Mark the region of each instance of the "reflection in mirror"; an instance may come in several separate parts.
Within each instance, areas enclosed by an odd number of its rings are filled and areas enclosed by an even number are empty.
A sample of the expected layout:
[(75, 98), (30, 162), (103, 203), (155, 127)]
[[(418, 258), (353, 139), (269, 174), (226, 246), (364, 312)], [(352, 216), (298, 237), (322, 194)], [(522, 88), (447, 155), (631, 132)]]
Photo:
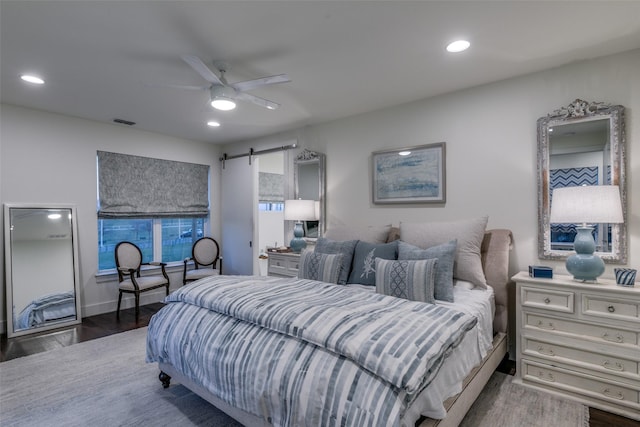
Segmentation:
[[(555, 188), (586, 185), (619, 185), (624, 213), (626, 219), (626, 181), (624, 167), (625, 140), (624, 131), (624, 107), (576, 100), (567, 107), (562, 108), (538, 120), (538, 184), (539, 202), (538, 209), (539, 231), (538, 235), (539, 255), (541, 259), (565, 259), (573, 250), (573, 243), (576, 232), (576, 224), (549, 224), (550, 207), (553, 202), (552, 194)], [(595, 224), (593, 235), (596, 242), (596, 252), (607, 262), (626, 263), (626, 228), (624, 224)]]
[(305, 149), (294, 159), (295, 199), (316, 200), (316, 213), (317, 221), (305, 221), (304, 228), (306, 238), (316, 238), (321, 237), (324, 229), (324, 213), (325, 209), (324, 205), (325, 195), (325, 155)]
[(77, 233), (75, 207), (68, 205), (43, 206), (16, 204), (5, 204), (5, 240), (8, 336), (12, 337), (42, 331), (81, 322), (80, 299), (78, 289), (77, 248)]

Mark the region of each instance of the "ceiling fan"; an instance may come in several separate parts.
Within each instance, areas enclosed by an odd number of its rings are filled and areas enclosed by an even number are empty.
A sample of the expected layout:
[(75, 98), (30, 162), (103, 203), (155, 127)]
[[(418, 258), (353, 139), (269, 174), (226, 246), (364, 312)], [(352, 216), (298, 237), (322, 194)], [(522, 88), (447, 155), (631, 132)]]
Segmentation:
[(202, 61), (199, 57), (192, 55), (184, 55), (180, 57), (205, 79), (212, 85), (208, 86), (174, 86), (180, 88), (201, 90), (206, 89), (210, 91), (211, 98), (210, 101), (212, 106), (217, 109), (225, 111), (234, 109), (236, 106), (235, 100), (239, 100), (248, 101), (268, 109), (274, 110), (278, 108), (281, 104), (247, 93), (249, 91), (264, 86), (281, 83), (286, 83), (291, 81), (286, 74), (282, 74), (229, 84), (225, 79), (226, 64), (222, 63), (214, 63), (218, 75)]

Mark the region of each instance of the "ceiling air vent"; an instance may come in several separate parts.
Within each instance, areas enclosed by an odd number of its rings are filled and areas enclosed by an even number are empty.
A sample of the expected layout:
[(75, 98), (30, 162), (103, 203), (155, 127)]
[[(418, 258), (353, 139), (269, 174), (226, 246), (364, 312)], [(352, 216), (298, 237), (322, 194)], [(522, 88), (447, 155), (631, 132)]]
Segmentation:
[(116, 119), (113, 120), (113, 122), (126, 125), (131, 126), (135, 125), (137, 123), (130, 121), (116, 118)]

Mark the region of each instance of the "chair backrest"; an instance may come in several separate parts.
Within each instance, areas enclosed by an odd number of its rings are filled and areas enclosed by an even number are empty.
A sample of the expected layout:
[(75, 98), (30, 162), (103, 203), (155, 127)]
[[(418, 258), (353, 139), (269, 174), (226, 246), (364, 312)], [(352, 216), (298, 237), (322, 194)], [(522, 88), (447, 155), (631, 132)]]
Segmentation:
[(220, 255), (219, 245), (215, 239), (208, 237), (204, 237), (197, 240), (192, 247), (192, 257), (195, 262), (195, 267), (198, 268), (198, 265), (207, 266), (211, 265), (214, 269), (215, 267)]
[[(142, 253), (139, 247), (130, 242), (124, 241), (117, 244), (115, 248), (115, 260), (117, 269), (121, 267), (135, 269), (139, 272), (140, 267), (142, 263)], [(122, 272), (118, 271), (119, 281), (123, 281), (123, 276)]]

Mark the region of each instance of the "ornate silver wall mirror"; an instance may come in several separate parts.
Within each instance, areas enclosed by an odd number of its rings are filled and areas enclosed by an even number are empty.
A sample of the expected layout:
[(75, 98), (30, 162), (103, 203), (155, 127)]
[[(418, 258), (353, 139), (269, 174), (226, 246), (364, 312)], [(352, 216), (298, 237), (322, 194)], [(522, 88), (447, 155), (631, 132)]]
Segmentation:
[(309, 238), (314, 239), (322, 236), (325, 226), (325, 155), (321, 153), (316, 152), (305, 149), (295, 157), (294, 164), (295, 199), (314, 200), (318, 202), (318, 221), (305, 221), (304, 227), (305, 231), (305, 238)]
[(550, 224), (549, 218), (553, 188), (582, 185), (619, 185), (625, 223), (617, 224), (598, 224), (595, 229), (596, 253), (607, 263), (626, 263), (627, 257), (626, 222), (627, 215), (625, 161), (625, 132), (624, 107), (619, 105), (614, 106), (600, 102), (591, 102), (577, 99), (572, 103), (537, 120), (538, 154), (538, 250), (540, 259), (565, 259), (573, 250), (573, 239), (575, 235), (575, 226), (571, 224)]
[(5, 204), (4, 214), (5, 232), (5, 256), (7, 296), (7, 328), (8, 338), (62, 327), (81, 322), (81, 312), (76, 215), (76, 208), (72, 205)]

